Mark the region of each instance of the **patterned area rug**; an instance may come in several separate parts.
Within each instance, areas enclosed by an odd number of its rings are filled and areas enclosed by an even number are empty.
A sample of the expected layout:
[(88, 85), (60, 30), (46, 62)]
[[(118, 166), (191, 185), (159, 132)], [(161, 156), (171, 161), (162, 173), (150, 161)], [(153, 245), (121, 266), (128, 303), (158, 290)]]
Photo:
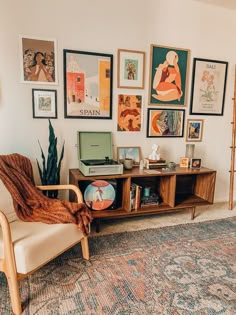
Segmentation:
[[(229, 219), (139, 231), (92, 237), (90, 241), (91, 260), (88, 262), (81, 259), (80, 245), (76, 246), (28, 278), (21, 282), (21, 296), (26, 308), (23, 314), (61, 314), (66, 315), (71, 314), (101, 315), (105, 314), (114, 315), (143, 315), (147, 314), (164, 315), (236, 315), (236, 216)], [(5, 277), (1, 275), (0, 280), (0, 314), (10, 314), (10, 302)]]

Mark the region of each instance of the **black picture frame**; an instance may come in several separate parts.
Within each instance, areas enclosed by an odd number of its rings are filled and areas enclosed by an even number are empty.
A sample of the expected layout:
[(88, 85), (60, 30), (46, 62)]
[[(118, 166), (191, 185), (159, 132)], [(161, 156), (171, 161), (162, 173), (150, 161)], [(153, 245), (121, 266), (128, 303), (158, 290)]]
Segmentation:
[(67, 118), (94, 119), (112, 119), (112, 99), (113, 77), (113, 55), (100, 53), (63, 49), (64, 75), (64, 117)]
[(223, 116), (224, 109), (225, 95), (227, 77), (228, 67), (228, 62), (224, 61), (214, 60), (198, 58), (194, 58), (193, 61), (192, 84), (191, 90), (190, 109), (190, 115), (208, 115)]
[(148, 108), (147, 123), (147, 137), (184, 137), (184, 127), (185, 111), (184, 109), (166, 108)]
[(45, 89), (32, 89), (32, 100), (33, 114), (33, 118), (38, 118), (42, 119), (45, 118), (56, 119), (57, 117), (57, 90)]

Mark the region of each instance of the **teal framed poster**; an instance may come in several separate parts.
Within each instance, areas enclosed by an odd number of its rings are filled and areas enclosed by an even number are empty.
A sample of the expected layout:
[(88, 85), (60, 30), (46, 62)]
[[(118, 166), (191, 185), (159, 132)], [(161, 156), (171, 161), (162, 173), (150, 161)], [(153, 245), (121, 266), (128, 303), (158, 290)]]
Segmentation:
[(150, 53), (151, 58), (150, 59), (149, 96), (149, 105), (167, 105), (186, 106), (187, 93), (188, 71), (190, 49), (185, 49), (172, 47), (152, 45)]

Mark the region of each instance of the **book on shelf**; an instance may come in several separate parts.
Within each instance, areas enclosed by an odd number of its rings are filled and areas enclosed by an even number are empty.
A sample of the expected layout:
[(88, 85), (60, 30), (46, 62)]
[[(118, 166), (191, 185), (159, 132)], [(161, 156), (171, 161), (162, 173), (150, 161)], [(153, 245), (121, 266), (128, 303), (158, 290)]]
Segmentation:
[(141, 207), (143, 207), (149, 205), (159, 205), (161, 201), (161, 197), (157, 194), (154, 194), (154, 193), (149, 196), (143, 196), (141, 200)]
[(130, 211), (137, 211), (138, 207), (139, 209), (141, 205), (141, 196), (142, 186), (139, 185), (135, 183), (131, 183), (130, 190)]
[(144, 158), (144, 165), (146, 169), (153, 169), (166, 167), (167, 163), (166, 165), (166, 160), (162, 159), (156, 161), (150, 160), (146, 158), (145, 160)]

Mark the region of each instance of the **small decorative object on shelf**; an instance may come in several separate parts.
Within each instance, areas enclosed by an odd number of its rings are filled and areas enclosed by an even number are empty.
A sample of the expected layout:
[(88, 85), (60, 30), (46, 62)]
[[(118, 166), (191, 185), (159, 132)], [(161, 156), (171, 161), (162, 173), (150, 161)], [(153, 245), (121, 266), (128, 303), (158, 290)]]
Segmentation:
[(139, 169), (142, 170), (144, 169), (144, 161), (142, 160), (140, 160)]
[(124, 168), (128, 170), (132, 169), (133, 167), (134, 162), (132, 158), (125, 158), (124, 161)]
[(195, 144), (186, 144), (186, 148), (185, 157), (190, 159), (194, 157), (194, 154)]
[(200, 169), (201, 167), (201, 159), (197, 158), (192, 158), (190, 163), (190, 167), (193, 169)]
[(188, 168), (189, 164), (189, 158), (185, 157), (181, 157), (180, 160), (180, 167), (184, 168)]
[(148, 160), (156, 161), (160, 160), (160, 154), (156, 151), (158, 151), (159, 147), (157, 144), (153, 144), (152, 149), (152, 151), (148, 158), (150, 159)]
[(176, 163), (174, 162), (169, 162), (168, 164), (168, 168), (171, 170), (175, 170), (176, 168)]

